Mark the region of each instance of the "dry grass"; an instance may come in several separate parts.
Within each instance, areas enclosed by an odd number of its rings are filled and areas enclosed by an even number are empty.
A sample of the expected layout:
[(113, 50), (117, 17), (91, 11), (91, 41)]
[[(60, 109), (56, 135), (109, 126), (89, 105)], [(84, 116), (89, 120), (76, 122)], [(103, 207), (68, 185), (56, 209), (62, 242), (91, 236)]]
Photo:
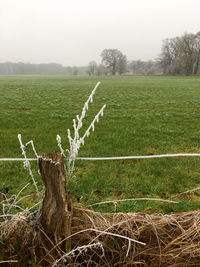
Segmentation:
[[(105, 254), (104, 258), (98, 259), (102, 262), (100, 266), (185, 266), (200, 266), (200, 212), (198, 211), (186, 213), (166, 215), (159, 214), (155, 215), (151, 215), (139, 213), (130, 214), (124, 213), (109, 215), (101, 215), (88, 210), (81, 210), (82, 215), (74, 219), (74, 225), (77, 219), (77, 228), (74, 227), (74, 232), (80, 230), (80, 225), (82, 225), (82, 229), (91, 228), (107, 231), (125, 236), (146, 243), (146, 246), (131, 242), (130, 252), (127, 255), (128, 245), (128, 241), (123, 239), (118, 238), (107, 235), (100, 235), (92, 231), (83, 233), (77, 236), (76, 245), (84, 244), (94, 241), (94, 240), (102, 242), (104, 248)], [(80, 217), (82, 218), (82, 222), (80, 221)]]
[[(85, 245), (97, 243), (101, 243), (104, 249), (104, 256), (98, 247), (76, 252), (68, 259), (68, 265), (64, 265), (64, 261), (60, 261), (57, 266), (157, 266), (200, 266), (200, 211), (167, 215), (157, 214), (151, 215), (140, 213), (100, 214), (78, 206), (74, 210), (74, 215), (72, 225), (72, 248)], [(24, 216), (20, 215), (11, 219), (11, 220), (1, 224), (1, 236), (4, 236), (4, 252), (6, 252), (7, 259), (18, 260), (20, 263), (10, 263), (10, 266), (20, 266), (25, 259), (32, 259), (32, 266), (50, 266), (54, 264), (56, 260), (63, 256), (62, 244), (52, 244), (45, 235), (44, 230), (32, 228), (30, 232), (30, 227), (33, 223), (33, 221), (25, 223)], [(11, 242), (17, 242), (23, 244), (18, 251), (13, 249), (16, 245)], [(146, 243), (146, 245), (139, 244), (133, 241), (134, 240)]]

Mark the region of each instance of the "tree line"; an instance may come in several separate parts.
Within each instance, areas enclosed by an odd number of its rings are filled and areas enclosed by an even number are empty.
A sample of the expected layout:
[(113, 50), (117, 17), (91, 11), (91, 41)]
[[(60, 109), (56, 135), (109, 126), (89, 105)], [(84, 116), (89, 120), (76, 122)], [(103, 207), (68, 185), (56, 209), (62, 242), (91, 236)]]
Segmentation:
[(160, 55), (156, 59), (147, 61), (135, 60), (129, 61), (126, 55), (117, 49), (104, 49), (101, 54), (101, 62), (99, 65), (94, 61), (89, 62), (88, 66), (64, 66), (61, 64), (54, 63), (40, 64), (33, 64), (20, 62), (16, 63), (8, 62), (0, 63), (0, 75), (114, 75), (118, 74), (119, 75), (125, 74), (130, 75), (148, 75), (167, 74), (171, 75), (180, 74), (188, 75), (200, 73), (200, 32), (195, 34), (189, 33), (185, 33), (181, 36), (172, 38), (166, 38), (163, 42)]
[(124, 74), (141, 75), (147, 75), (158, 74), (162, 73), (162, 71), (160, 65), (156, 60), (144, 61), (138, 60), (128, 61), (127, 57), (120, 50), (116, 49), (104, 49), (101, 54), (102, 59), (100, 65), (98, 65), (95, 61), (91, 61), (88, 65), (88, 67), (87, 71), (89, 75), (97, 75), (101, 74), (108, 75), (116, 75), (116, 74), (120, 75)]
[(0, 75), (70, 75), (68, 76), (75, 75), (111, 75), (120, 74), (118, 75), (127, 74), (141, 75), (160, 74), (162, 69), (159, 69), (159, 64), (155, 61), (143, 61), (139, 60), (133, 61), (128, 62), (125, 57), (114, 63), (115, 65), (111, 67), (108, 62), (102, 63), (98, 65), (95, 61), (89, 62), (88, 66), (76, 66), (70, 67), (72, 66), (66, 66), (66, 67), (61, 64), (54, 63), (38, 64), (33, 64), (20, 62), (16, 63), (8, 62), (0, 63)]
[[(162, 45), (161, 52), (157, 59), (148, 61), (143, 61), (139, 60), (135, 61), (128, 61), (126, 55), (122, 54), (122, 52), (116, 49), (104, 49), (101, 54), (103, 67), (107, 70), (107, 73), (112, 75), (119, 74), (125, 74), (123, 73), (138, 75), (166, 74), (185, 74), (183, 75), (200, 74), (200, 32), (195, 34), (189, 33), (184, 33), (182, 36), (164, 40)], [(95, 75), (98, 69), (98, 65), (93, 61), (88, 64), (88, 71), (89, 75)]]
[(0, 63), (0, 75), (85, 75), (87, 71), (87, 67), (67, 66), (66, 67), (61, 64), (53, 63), (33, 64), (29, 63), (17, 62), (19, 63), (5, 62), (4, 63)]

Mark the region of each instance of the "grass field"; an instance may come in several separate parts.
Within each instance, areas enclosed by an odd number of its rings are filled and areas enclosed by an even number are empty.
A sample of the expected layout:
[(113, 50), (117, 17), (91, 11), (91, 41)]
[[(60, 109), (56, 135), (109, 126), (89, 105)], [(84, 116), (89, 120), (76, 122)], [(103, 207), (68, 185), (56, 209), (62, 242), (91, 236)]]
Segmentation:
[[(90, 105), (82, 132), (84, 131), (103, 104), (107, 105), (104, 116), (96, 126), (95, 130), (86, 140), (85, 145), (81, 148), (79, 156), (97, 157), (110, 156), (145, 155), (172, 153), (200, 153), (200, 77), (172, 77), (158, 76), (134, 77), (130, 76), (118, 77), (0, 77), (0, 158), (7, 157), (22, 157), (17, 137), (18, 132), (22, 134), (22, 139), (24, 143), (32, 139), (39, 154), (57, 150), (56, 134), (60, 135), (67, 148), (67, 128), (72, 129), (72, 120), (76, 115), (81, 113), (82, 107), (97, 81), (102, 81), (94, 97), (94, 103)], [(200, 158), (172, 158), (108, 161), (76, 161), (75, 178), (69, 182), (69, 188), (74, 199), (84, 205), (88, 205), (100, 201), (125, 198), (148, 197), (170, 199), (179, 201), (179, 204), (171, 204), (149, 201), (135, 201), (125, 202), (117, 205), (117, 211), (169, 212), (194, 210), (200, 208), (200, 191), (184, 195), (178, 195), (182, 192), (200, 186)], [(23, 162), (0, 162), (0, 191), (11, 195), (16, 193), (31, 180), (27, 170), (23, 170)], [(21, 205), (30, 206), (38, 200), (32, 185), (25, 190), (24, 195), (31, 194)], [(96, 207), (96, 210), (113, 212), (114, 208), (113, 204)], [(42, 183), (37, 171), (36, 163), (32, 163), (39, 186), (42, 190)], [(30, 149), (29, 157), (33, 155)]]

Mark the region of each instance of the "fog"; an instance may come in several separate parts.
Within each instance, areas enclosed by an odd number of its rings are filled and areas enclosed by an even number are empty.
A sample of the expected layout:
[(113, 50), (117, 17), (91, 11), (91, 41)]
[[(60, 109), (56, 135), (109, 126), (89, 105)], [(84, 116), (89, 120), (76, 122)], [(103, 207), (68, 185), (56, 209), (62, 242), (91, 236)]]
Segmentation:
[(103, 49), (108, 48), (117, 48), (127, 55), (128, 59), (133, 60), (139, 59), (143, 60), (147, 60), (156, 58), (160, 52), (163, 39), (178, 36), (186, 32), (195, 33), (200, 30), (200, 15), (199, 17), (200, 4), (199, 0), (135, 0), (62, 0), (0, 0), (0, 62), (10, 61), (15, 62), (45, 63), (54, 62), (60, 63), (64, 65), (87, 65), (89, 61), (94, 60), (100, 64), (100, 55)]

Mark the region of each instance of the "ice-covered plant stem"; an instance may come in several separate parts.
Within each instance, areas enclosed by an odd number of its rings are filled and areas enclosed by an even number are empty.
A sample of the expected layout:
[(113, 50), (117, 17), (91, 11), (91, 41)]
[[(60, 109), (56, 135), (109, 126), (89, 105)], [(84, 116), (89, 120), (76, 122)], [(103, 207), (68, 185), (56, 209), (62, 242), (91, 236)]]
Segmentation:
[[(68, 130), (69, 149), (66, 149), (67, 153), (68, 151), (67, 163), (68, 177), (72, 177), (74, 169), (74, 165), (76, 158), (78, 155), (81, 145), (84, 145), (85, 139), (85, 138), (89, 136), (91, 129), (94, 131), (96, 121), (98, 124), (100, 115), (103, 116), (104, 108), (105, 110), (106, 105), (103, 105), (99, 112), (96, 115), (90, 125), (85, 132), (81, 138), (79, 132), (79, 131), (82, 127), (83, 123), (83, 120), (89, 107), (89, 103), (93, 103), (93, 97), (95, 93), (98, 86), (99, 86), (100, 82), (98, 82), (92, 91), (89, 97), (85, 103), (83, 107), (81, 115), (77, 115), (75, 119), (73, 119), (73, 127), (74, 131), (73, 138), (69, 129)], [(61, 138), (58, 134), (56, 140), (57, 138), (58, 145), (61, 151), (61, 154), (66, 158), (65, 153), (63, 148), (62, 147), (61, 142)]]
[(20, 147), (22, 151), (22, 155), (23, 155), (25, 160), (24, 163), (24, 168), (28, 169), (34, 185), (36, 189), (37, 194), (39, 197), (39, 192), (36, 181), (35, 180), (33, 173), (31, 169), (30, 163), (27, 157), (26, 153), (26, 149), (27, 145), (31, 145), (33, 150), (36, 157), (37, 159), (38, 157), (38, 155), (34, 146), (34, 144), (32, 140), (31, 140), (24, 145), (23, 145), (22, 141), (21, 134), (18, 134), (18, 138), (20, 145)]

